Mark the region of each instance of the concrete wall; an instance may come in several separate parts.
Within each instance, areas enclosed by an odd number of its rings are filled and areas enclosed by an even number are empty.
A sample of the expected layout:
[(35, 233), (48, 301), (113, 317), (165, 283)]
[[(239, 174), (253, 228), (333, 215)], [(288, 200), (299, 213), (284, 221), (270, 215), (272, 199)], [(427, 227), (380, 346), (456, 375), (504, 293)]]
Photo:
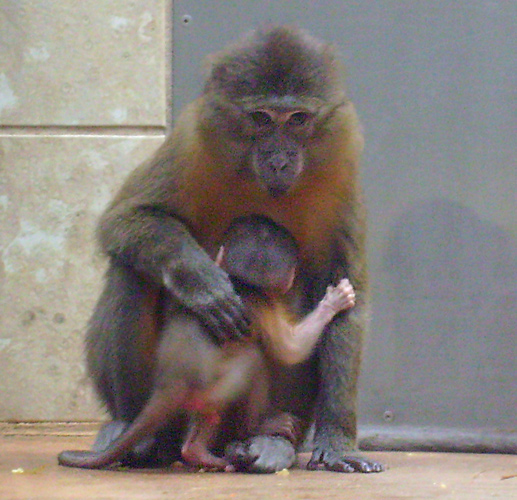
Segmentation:
[(0, 420), (58, 420), (99, 418), (100, 414), (85, 376), (82, 348), (84, 327), (99, 289), (104, 262), (95, 251), (93, 233), (96, 219), (123, 178), (162, 142), (170, 113), (171, 63), (169, 16), (171, 6), (162, 0), (73, 2), (49, 2), (45, 0), (5, 0), (0, 10)]

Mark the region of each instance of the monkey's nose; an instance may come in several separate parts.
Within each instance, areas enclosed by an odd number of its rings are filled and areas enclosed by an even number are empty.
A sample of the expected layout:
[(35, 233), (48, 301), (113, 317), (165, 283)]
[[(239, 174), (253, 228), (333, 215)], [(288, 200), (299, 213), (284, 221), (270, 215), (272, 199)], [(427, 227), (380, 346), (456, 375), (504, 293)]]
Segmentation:
[(276, 173), (281, 172), (288, 168), (290, 161), (289, 157), (285, 154), (278, 154), (271, 157), (268, 163), (270, 170)]

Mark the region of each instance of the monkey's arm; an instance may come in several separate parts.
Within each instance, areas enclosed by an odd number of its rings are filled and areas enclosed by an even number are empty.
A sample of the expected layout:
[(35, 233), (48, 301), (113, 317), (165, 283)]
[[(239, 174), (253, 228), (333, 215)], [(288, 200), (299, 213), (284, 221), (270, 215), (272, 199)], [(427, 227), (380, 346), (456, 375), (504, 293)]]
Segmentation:
[(384, 469), (381, 464), (362, 457), (358, 452), (356, 439), (357, 433), (357, 384), (359, 373), (363, 325), (365, 310), (358, 296), (358, 303), (349, 314), (336, 316), (327, 329), (318, 348), (321, 379), (316, 410), (316, 427), (311, 460), (308, 465), (308, 469), (316, 469), (320, 466), (338, 472), (378, 472)]
[(214, 263), (191, 235), (186, 225), (167, 208), (153, 203), (140, 203), (132, 198), (116, 202), (105, 213), (100, 222), (98, 233), (99, 239), (104, 250), (116, 263), (129, 267), (159, 287), (163, 286), (181, 303), (196, 314), (215, 338), (221, 341), (237, 339), (248, 329), (241, 300), (235, 292), (227, 274)]
[(347, 315), (336, 315), (326, 329), (318, 346), (320, 382), (316, 411), (316, 421), (313, 453), (307, 468), (316, 469), (321, 465), (327, 469), (339, 472), (379, 472), (383, 470), (382, 464), (361, 456), (357, 449), (357, 390), (364, 334), (368, 319), (366, 254), (364, 244), (364, 215), (357, 203), (355, 210), (348, 213), (346, 218), (348, 230), (341, 233), (339, 238), (340, 256), (336, 260), (334, 272), (337, 276), (347, 275), (354, 286), (356, 297), (356, 305)]
[(268, 325), (266, 343), (273, 354), (274, 358), (285, 364), (291, 365), (303, 362), (310, 356), (324, 329), (339, 312), (353, 307), (355, 299), (353, 288), (347, 279), (343, 279), (336, 287), (329, 286), (324, 297), (319, 303), (316, 308), (297, 324), (293, 326), (283, 313), (275, 315), (276, 322)]

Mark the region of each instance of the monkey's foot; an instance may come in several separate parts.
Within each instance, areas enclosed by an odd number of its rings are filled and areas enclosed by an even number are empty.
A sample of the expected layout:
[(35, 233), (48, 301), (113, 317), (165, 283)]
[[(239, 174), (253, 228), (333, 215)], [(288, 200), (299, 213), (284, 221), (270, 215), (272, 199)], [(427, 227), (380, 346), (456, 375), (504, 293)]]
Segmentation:
[(295, 445), (302, 434), (301, 427), (301, 420), (290, 413), (284, 412), (273, 417), (267, 418), (260, 427), (259, 434), (266, 436), (272, 436), (283, 437)]
[(357, 454), (341, 455), (333, 451), (324, 450), (317, 448), (313, 452), (311, 459), (307, 465), (307, 469), (312, 470), (323, 469), (336, 472), (353, 473), (351, 472), (372, 473), (383, 472), (384, 466), (378, 462), (365, 458)]
[(197, 444), (187, 443), (182, 450), (182, 460), (188, 465), (212, 471), (224, 471), (231, 472), (234, 470), (230, 463), (226, 459), (218, 457), (210, 452), (203, 446)]
[(233, 465), (236, 471), (254, 473), (273, 473), (289, 468), (295, 463), (296, 457), (294, 446), (285, 438), (276, 436), (258, 436), (243, 442), (236, 442), (227, 446), (225, 455), (227, 460)]

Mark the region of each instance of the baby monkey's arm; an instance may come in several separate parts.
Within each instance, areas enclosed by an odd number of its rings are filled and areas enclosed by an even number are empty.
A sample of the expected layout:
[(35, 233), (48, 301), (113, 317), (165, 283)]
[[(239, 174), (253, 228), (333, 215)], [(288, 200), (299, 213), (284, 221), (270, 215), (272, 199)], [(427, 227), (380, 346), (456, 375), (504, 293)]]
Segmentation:
[(335, 287), (329, 286), (324, 297), (313, 311), (298, 323), (294, 325), (287, 319), (285, 314), (277, 314), (270, 319), (271, 323), (265, 328), (267, 338), (265, 340), (274, 357), (283, 363), (291, 365), (299, 363), (305, 360), (309, 357), (325, 327), (334, 317), (339, 312), (349, 309), (355, 305), (355, 292), (348, 279), (344, 279)]

